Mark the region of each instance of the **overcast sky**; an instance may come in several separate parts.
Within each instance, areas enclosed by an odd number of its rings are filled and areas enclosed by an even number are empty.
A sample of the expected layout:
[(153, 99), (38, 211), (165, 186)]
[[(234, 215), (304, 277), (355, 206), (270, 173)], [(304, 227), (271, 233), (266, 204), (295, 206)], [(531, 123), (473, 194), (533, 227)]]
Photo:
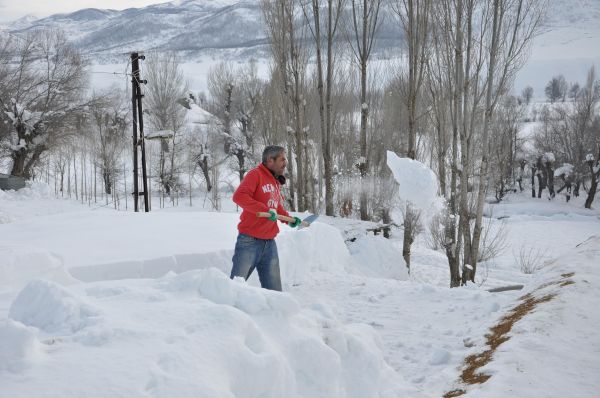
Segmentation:
[(37, 17), (44, 17), (52, 14), (72, 12), (84, 8), (91, 8), (114, 9), (120, 10), (132, 7), (142, 7), (147, 5), (167, 2), (164, 0), (0, 0), (0, 22), (9, 22), (29, 14), (33, 14)]

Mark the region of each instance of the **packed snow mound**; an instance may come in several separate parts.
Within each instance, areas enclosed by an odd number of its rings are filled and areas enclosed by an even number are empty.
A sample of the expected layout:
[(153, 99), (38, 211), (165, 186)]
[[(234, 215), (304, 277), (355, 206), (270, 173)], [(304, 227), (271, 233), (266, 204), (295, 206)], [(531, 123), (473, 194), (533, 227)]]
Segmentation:
[(315, 278), (311, 274), (315, 272), (326, 272), (332, 274), (345, 274), (351, 263), (351, 257), (340, 231), (334, 227), (320, 222), (313, 222), (309, 228), (297, 230), (282, 225), (282, 232), (276, 239), (280, 261), (282, 280), (290, 284), (301, 283), (307, 279)]
[(48, 184), (40, 182), (34, 182), (28, 181), (26, 187), (16, 191), (12, 190), (6, 191), (0, 190), (0, 224), (6, 224), (25, 219), (29, 219), (44, 215), (76, 211), (81, 211), (83, 206), (74, 200), (69, 200), (61, 198), (56, 198), (54, 191)]
[[(240, 215), (233, 213), (201, 212), (154, 212), (143, 214), (107, 211), (102, 213), (95, 211), (80, 212), (37, 218), (23, 222), (0, 225), (0, 235), (10, 236), (12, 242), (6, 250), (0, 242), (0, 255), (8, 252), (13, 260), (7, 261), (0, 256), (0, 276), (3, 268), (9, 270), (11, 275), (18, 270), (32, 268), (31, 272), (20, 274), (19, 278), (26, 282), (29, 276), (66, 282), (43, 273), (42, 269), (54, 269), (64, 264), (65, 269), (76, 279), (86, 282), (105, 280), (149, 278), (159, 278), (170, 271), (181, 273), (194, 269), (215, 267), (226, 273), (230, 273), (234, 248), (238, 232), (236, 227)], [(281, 232), (276, 238), (284, 287), (311, 279), (316, 271), (339, 275), (346, 273), (352, 261), (339, 228), (315, 221), (310, 227), (299, 230), (280, 224)], [(28, 257), (27, 248), (36, 247), (32, 252), (40, 254), (34, 259)], [(168, 244), (165, 243), (165, 231), (168, 231)], [(130, 231), (136, 231), (133, 242)], [(24, 249), (15, 249), (20, 244)], [(3, 283), (0, 279), (0, 289)]]
[(0, 190), (0, 200), (15, 201), (23, 200), (28, 199), (45, 199), (54, 198), (54, 192), (48, 184), (40, 182), (34, 181), (26, 181), (26, 187), (15, 191), (11, 190), (7, 191)]
[[(172, 272), (160, 279), (99, 282), (62, 288), (50, 282), (36, 281), (27, 286), (12, 305), (10, 317), (44, 330), (25, 329), (36, 332), (26, 341), (34, 341), (48, 331), (60, 329), (64, 332), (46, 353), (48, 361), (40, 361), (30, 370), (28, 384), (0, 375), (0, 381), (7, 396), (34, 396), (52, 381), (54, 396), (76, 396), (69, 381), (76, 379), (88, 397), (105, 396), (109, 390), (119, 396), (269, 398), (330, 398), (399, 397), (411, 390), (385, 361), (379, 337), (371, 326), (359, 324), (342, 325), (325, 305), (302, 308), (296, 298), (289, 294), (257, 288), (240, 279), (232, 280), (218, 269), (201, 269), (176, 275)], [(94, 311), (93, 307), (102, 307), (102, 322), (87, 322)], [(8, 344), (20, 338), (4, 332)], [(12, 329), (25, 328), (10, 319)], [(65, 323), (87, 326), (64, 328)], [(60, 366), (56, 366), (53, 356), (60, 356)], [(103, 350), (93, 349), (102, 344)], [(18, 352), (12, 356), (24, 356)]]
[(8, 371), (15, 372), (25, 369), (41, 352), (40, 345), (35, 335), (35, 330), (15, 321), (8, 319), (0, 320), (0, 371), (6, 370)]
[(367, 235), (359, 238), (348, 246), (357, 269), (366, 276), (371, 277), (375, 277), (388, 278), (400, 280), (408, 280), (409, 276), (408, 271), (402, 258), (402, 253), (401, 249), (388, 239), (378, 236)]
[(289, 296), (280, 294), (269, 290), (259, 289), (246, 289), (244, 278), (236, 278), (233, 284), (228, 276), (215, 267), (179, 275), (167, 280), (166, 289), (172, 291), (180, 291), (191, 290), (197, 292), (200, 296), (218, 304), (231, 306), (249, 314), (254, 314), (262, 312), (277, 312), (284, 315), (291, 315), (299, 311), (298, 303)]
[(35, 327), (49, 333), (68, 333), (75, 332), (95, 323), (99, 320), (100, 311), (84, 301), (83, 299), (72, 293), (64, 287), (53, 282), (42, 280), (34, 280), (27, 285), (18, 295), (11, 305), (9, 312), (9, 317), (26, 325)]
[(29, 246), (5, 243), (0, 243), (0, 291), (5, 290), (13, 290), (17, 291), (23, 288), (29, 281), (39, 278), (50, 280), (63, 284), (69, 284), (77, 282), (66, 270), (62, 259), (58, 256), (45, 250), (34, 248)]
[(407, 158), (401, 158), (391, 151), (387, 151), (387, 164), (399, 185), (399, 195), (401, 199), (409, 202), (422, 210), (426, 210), (438, 203), (438, 181), (434, 172), (424, 164), (418, 161)]

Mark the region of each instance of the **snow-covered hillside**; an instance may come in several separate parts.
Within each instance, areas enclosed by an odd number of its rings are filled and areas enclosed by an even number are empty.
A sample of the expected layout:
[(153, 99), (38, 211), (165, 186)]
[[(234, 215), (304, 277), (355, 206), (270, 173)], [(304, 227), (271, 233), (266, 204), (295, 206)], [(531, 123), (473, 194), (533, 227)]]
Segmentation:
[[(193, 90), (206, 90), (205, 78), (208, 68), (218, 60), (246, 61), (252, 58), (258, 59), (263, 76), (267, 76), (267, 61), (269, 54), (259, 0), (185, 0), (123, 10), (84, 9), (68, 14), (58, 14), (40, 19), (25, 17), (5, 26), (5, 30), (17, 34), (40, 27), (57, 27), (65, 30), (75, 43), (88, 55), (98, 71), (123, 72), (126, 66), (128, 53), (132, 51), (166, 50), (179, 52), (186, 60), (186, 74), (191, 81)], [(515, 90), (518, 94), (526, 85), (532, 85), (536, 97), (542, 98), (544, 86), (551, 77), (562, 73), (568, 82), (583, 81), (590, 66), (600, 64), (600, 0), (549, 0), (543, 31), (535, 40), (530, 59), (518, 75), (515, 84)], [(386, 59), (396, 54), (400, 56), (401, 30), (393, 13), (386, 9), (382, 27), (378, 31), (378, 37), (374, 56)], [(93, 81), (95, 86), (107, 86), (115, 82), (123, 83), (119, 76), (95, 76)]]
[(567, 81), (571, 83), (578, 82), (582, 84), (590, 67), (594, 65), (600, 67), (600, 11), (600, 0), (570, 0), (566, 1), (550, 0), (542, 32), (534, 41), (530, 58), (518, 75), (515, 84), (516, 92), (520, 93), (523, 88), (529, 85), (534, 88), (535, 97), (544, 99), (544, 87), (551, 78), (560, 74), (564, 75)]
[(242, 55), (245, 48), (264, 45), (264, 30), (261, 26), (260, 2), (254, 1), (214, 0), (206, 1), (187, 0), (153, 5), (141, 8), (131, 8), (120, 11), (89, 8), (66, 14), (58, 14), (37, 20), (19, 20), (6, 28), (13, 33), (20, 33), (41, 27), (58, 28), (64, 30), (77, 46), (81, 48), (97, 62), (119, 57), (133, 50), (149, 51), (154, 49), (197, 53), (204, 50), (209, 52), (213, 49), (239, 49)]

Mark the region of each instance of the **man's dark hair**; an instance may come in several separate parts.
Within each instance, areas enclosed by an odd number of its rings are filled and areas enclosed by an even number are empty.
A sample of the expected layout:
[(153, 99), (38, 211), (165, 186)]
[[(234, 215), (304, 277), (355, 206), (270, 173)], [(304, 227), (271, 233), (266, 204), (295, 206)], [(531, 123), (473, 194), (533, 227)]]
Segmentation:
[(262, 164), (266, 164), (268, 160), (272, 158), (275, 159), (286, 150), (284, 148), (280, 146), (271, 145), (266, 147), (265, 148), (262, 155)]

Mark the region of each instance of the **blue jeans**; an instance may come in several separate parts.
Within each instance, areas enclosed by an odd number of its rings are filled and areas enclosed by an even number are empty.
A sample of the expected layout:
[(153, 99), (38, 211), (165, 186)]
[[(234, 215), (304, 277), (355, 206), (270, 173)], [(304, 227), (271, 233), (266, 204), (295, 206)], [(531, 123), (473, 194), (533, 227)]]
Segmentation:
[(260, 282), (263, 288), (271, 290), (282, 291), (277, 247), (274, 239), (264, 240), (240, 233), (236, 242), (232, 268), (230, 278), (238, 277), (242, 277), (247, 280), (256, 267)]

